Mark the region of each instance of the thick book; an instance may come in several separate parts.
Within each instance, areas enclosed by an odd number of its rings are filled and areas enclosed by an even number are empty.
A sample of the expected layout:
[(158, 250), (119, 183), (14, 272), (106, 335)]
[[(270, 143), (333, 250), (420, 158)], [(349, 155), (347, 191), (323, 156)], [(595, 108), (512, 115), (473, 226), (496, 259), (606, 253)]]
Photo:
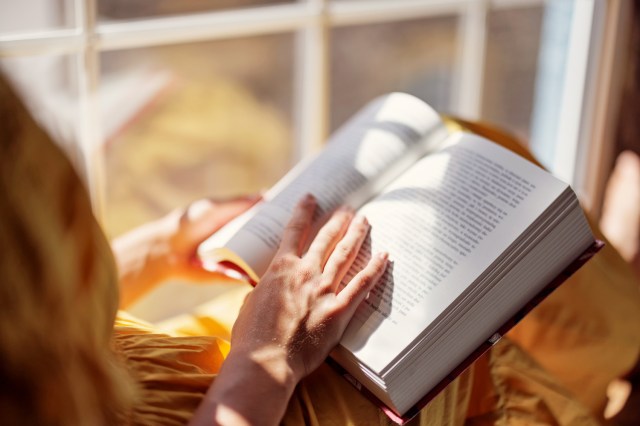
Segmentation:
[(571, 187), (529, 161), (487, 139), (471, 133), (451, 130), (439, 114), (418, 98), (402, 93), (393, 93), (374, 100), (338, 130), (316, 156), (299, 164), (267, 193), (264, 201), (204, 242), (199, 249), (199, 257), (206, 268), (240, 272), (256, 283), (275, 254), (284, 228), (298, 199), (310, 191), (318, 200), (317, 222), (319, 227), (333, 209), (346, 203), (367, 217), (372, 228), (345, 280), (366, 264), (372, 253), (387, 251), (391, 259), (382, 278), (357, 310), (330, 361), (350, 382), (377, 403), (399, 424), (409, 419), (455, 377), (535, 305), (600, 248)]

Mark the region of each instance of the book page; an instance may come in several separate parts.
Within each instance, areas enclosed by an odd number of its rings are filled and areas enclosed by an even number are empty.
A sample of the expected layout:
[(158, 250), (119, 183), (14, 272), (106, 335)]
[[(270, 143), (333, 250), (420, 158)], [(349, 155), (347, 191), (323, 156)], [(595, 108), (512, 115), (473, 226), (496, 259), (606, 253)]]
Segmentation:
[(389, 251), (391, 262), (383, 278), (358, 309), (343, 338), (341, 344), (372, 370), (379, 374), (446, 309), (470, 284), (474, 282), (533, 221), (566, 189), (566, 185), (541, 169), (501, 147), (475, 135), (461, 133), (451, 136), (451, 145), (439, 152), (422, 159), (392, 183), (378, 196), (360, 210), (372, 225), (371, 233), (356, 261), (353, 271), (364, 266), (372, 252)]
[(395, 93), (379, 99), (371, 104), (334, 135), (319, 155), (297, 167), (280, 181), (265, 197), (266, 201), (245, 217), (225, 242), (215, 238), (202, 245), (201, 252), (216, 246), (224, 246), (236, 253), (250, 265), (258, 276), (265, 271), (277, 248), (284, 228), (290, 217), (294, 206), (307, 193), (311, 193), (319, 200), (315, 219), (321, 221), (326, 214), (342, 204), (348, 204), (357, 207), (419, 157), (430, 146), (446, 138), (446, 131), (438, 114), (420, 100), (409, 95)]

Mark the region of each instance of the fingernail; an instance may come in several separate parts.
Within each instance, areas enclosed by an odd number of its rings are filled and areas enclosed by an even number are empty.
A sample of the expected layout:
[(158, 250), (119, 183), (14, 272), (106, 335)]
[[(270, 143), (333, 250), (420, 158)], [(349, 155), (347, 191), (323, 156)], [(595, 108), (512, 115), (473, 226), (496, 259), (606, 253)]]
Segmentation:
[(388, 260), (388, 256), (389, 256), (387, 252), (381, 252), (377, 254), (378, 259), (379, 259), (386, 262)]
[(312, 193), (308, 193), (303, 197), (302, 202), (303, 204), (308, 205), (315, 203), (315, 198)]
[(369, 223), (367, 218), (363, 215), (357, 215), (354, 220), (359, 224), (363, 224), (364, 225), (369, 226)]

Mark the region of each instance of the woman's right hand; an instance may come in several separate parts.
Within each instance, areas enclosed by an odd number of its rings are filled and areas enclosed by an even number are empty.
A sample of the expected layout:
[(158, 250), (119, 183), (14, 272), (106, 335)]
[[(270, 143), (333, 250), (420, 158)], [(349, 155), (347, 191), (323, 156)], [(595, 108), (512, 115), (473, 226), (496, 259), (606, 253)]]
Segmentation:
[(339, 209), (322, 228), (304, 253), (316, 205), (315, 198), (308, 196), (297, 205), (285, 231), (278, 251), (267, 271), (255, 289), (247, 298), (233, 327), (230, 352), (213, 386), (194, 417), (194, 424), (204, 424), (214, 418), (218, 423), (239, 422), (274, 424), (280, 420), (295, 386), (301, 379), (319, 366), (337, 344), (356, 309), (384, 272), (387, 261), (386, 253), (374, 255), (366, 266), (341, 288), (340, 284), (353, 263), (370, 227), (366, 219), (345, 208)]
[(367, 266), (340, 289), (340, 283), (352, 265), (369, 230), (369, 224), (364, 216), (355, 216), (350, 209), (342, 208), (335, 213), (314, 239), (306, 253), (301, 253), (308, 239), (316, 204), (313, 196), (308, 196), (298, 206), (285, 230), (279, 250), (256, 289), (250, 294), (233, 328), (231, 340), (233, 353), (246, 352), (255, 357), (263, 356), (267, 358), (279, 356), (286, 360), (296, 382), (317, 368), (337, 344), (357, 307), (384, 271), (386, 263), (386, 254), (375, 255)]

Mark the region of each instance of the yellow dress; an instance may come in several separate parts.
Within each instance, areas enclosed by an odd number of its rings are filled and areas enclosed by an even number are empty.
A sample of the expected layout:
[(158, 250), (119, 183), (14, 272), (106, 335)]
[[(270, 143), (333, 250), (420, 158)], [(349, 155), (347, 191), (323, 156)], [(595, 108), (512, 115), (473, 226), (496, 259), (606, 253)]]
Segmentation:
[[(606, 386), (612, 379), (620, 376), (632, 367), (640, 352), (640, 329), (633, 324), (640, 324), (640, 300), (637, 284), (630, 269), (611, 247), (607, 247), (537, 308), (486, 354), (452, 383), (422, 411), (412, 424), (434, 425), (535, 424), (583, 425), (597, 424), (606, 400)], [(184, 317), (165, 329), (166, 335), (154, 334), (153, 327), (130, 319), (117, 322), (115, 340), (129, 339), (129, 346), (118, 344), (139, 383), (145, 385), (141, 402), (134, 409), (132, 419), (135, 424), (184, 424), (211, 382), (227, 351), (230, 328), (229, 312), (220, 313), (220, 307), (237, 306), (248, 290), (245, 283), (238, 291), (225, 293), (208, 308)], [(390, 424), (387, 417), (326, 364), (299, 384), (290, 402), (283, 420), (283, 424)], [(460, 123), (475, 132), (484, 134), (529, 157), (512, 139), (487, 127), (479, 127), (470, 123)]]
[[(121, 312), (116, 322), (114, 339), (116, 349), (121, 355), (139, 387), (138, 399), (126, 417), (131, 424), (157, 425), (178, 425), (186, 423), (213, 380), (228, 349), (225, 320), (215, 323), (215, 312), (201, 313), (182, 320), (172, 335), (160, 333), (152, 326)], [(504, 338), (451, 384), (423, 410), (413, 424), (436, 425), (550, 424), (581, 425), (598, 424), (593, 415), (558, 379), (547, 372), (516, 344), (510, 338)], [(391, 424), (384, 414), (327, 365), (323, 365), (299, 384), (289, 404), (282, 424), (363, 424)], [(217, 333), (217, 337), (187, 336), (191, 332), (202, 334), (208, 330)], [(238, 295), (226, 294), (222, 298), (229, 297), (231, 305), (237, 304)], [(607, 371), (599, 372), (604, 376), (615, 374), (616, 367), (612, 365)]]
[[(224, 306), (237, 304), (246, 288), (238, 283), (238, 292), (227, 292), (206, 312), (193, 313), (173, 329), (159, 330), (117, 309), (116, 272), (108, 244), (92, 215), (87, 196), (70, 164), (33, 121), (5, 83), (0, 79), (0, 238), (0, 421), (4, 424), (86, 425), (91, 424), (180, 425), (187, 423), (228, 353), (230, 320)], [(624, 264), (612, 249), (608, 247), (502, 340), (450, 385), (424, 409), (414, 423), (439, 425), (480, 424), (546, 424), (592, 425), (605, 400), (604, 385), (633, 366), (640, 348), (640, 301), (637, 285)], [(348, 383), (325, 365), (302, 381), (296, 389), (283, 420), (283, 424), (389, 424), (387, 418)]]

